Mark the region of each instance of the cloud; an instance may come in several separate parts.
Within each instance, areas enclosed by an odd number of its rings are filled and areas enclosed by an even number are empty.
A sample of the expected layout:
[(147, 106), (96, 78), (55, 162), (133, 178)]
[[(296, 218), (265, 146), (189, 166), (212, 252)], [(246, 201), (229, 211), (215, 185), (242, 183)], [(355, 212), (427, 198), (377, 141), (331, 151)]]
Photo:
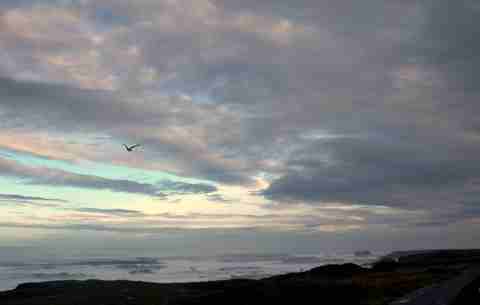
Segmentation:
[[(219, 123), (223, 123), (224, 117), (229, 115), (219, 110), (206, 111), (188, 102), (172, 98), (163, 98), (161, 102), (137, 103), (120, 99), (107, 92), (99, 90), (87, 90), (65, 85), (56, 85), (14, 80), (9, 78), (0, 78), (0, 96), (4, 102), (0, 103), (0, 116), (5, 118), (4, 125), (5, 130), (17, 129), (11, 133), (26, 139), (31, 136), (30, 131), (39, 129), (53, 134), (61, 130), (64, 137), (71, 137), (68, 132), (77, 134), (102, 130), (102, 133), (121, 138), (115, 141), (130, 141), (141, 142), (147, 150), (146, 154), (149, 162), (143, 162), (140, 166), (147, 168), (163, 168), (185, 175), (192, 175), (211, 180), (229, 183), (248, 183), (252, 180), (247, 176), (242, 164), (211, 151), (204, 139), (207, 130), (200, 126), (196, 127), (195, 122), (202, 126), (204, 118), (200, 121), (199, 116), (216, 115)], [(118, 151), (112, 155), (118, 159), (111, 160), (98, 152), (53, 140), (48, 147), (38, 140), (39, 136), (35, 140), (23, 145), (9, 143), (5, 143), (6, 147), (43, 155), (50, 158), (83, 159), (111, 162), (126, 163), (125, 157), (118, 156)], [(179, 107), (185, 111), (192, 111), (191, 115), (187, 113), (182, 127), (172, 122), (172, 117), (177, 110), (170, 107)], [(167, 160), (171, 160), (175, 167), (169, 169)], [(159, 162), (157, 154), (162, 154), (165, 161)], [(154, 130), (158, 131), (155, 136), (150, 135)], [(10, 117), (22, 118), (12, 121)], [(139, 166), (129, 161), (130, 166)], [(67, 146), (67, 150), (61, 148)]]
[(24, 183), (32, 185), (60, 186), (71, 187), (94, 190), (109, 190), (115, 192), (122, 192), (136, 194), (141, 194), (161, 198), (165, 198), (167, 193), (174, 194), (191, 194), (208, 193), (216, 191), (216, 186), (199, 183), (198, 184), (169, 181), (163, 181), (158, 184), (141, 183), (129, 180), (121, 179), (110, 179), (92, 175), (78, 174), (57, 169), (42, 167), (32, 167), (4, 158), (0, 158), (0, 168), (4, 176), (9, 176), (23, 179)]
[[(111, 232), (121, 233), (142, 234), (172, 233), (193, 231), (191, 230), (199, 231), (203, 228), (192, 228), (165, 226), (161, 227), (133, 226), (125, 227), (127, 226), (112, 226), (100, 224), (84, 224), (80, 223), (66, 224), (30, 224), (10, 222), (0, 222), (0, 227), (11, 228), (24, 228), (35, 229), (58, 230), (83, 230), (88, 231)], [(235, 228), (223, 228), (226, 230), (235, 230)], [(242, 229), (250, 229), (247, 227), (242, 227)], [(204, 230), (210, 230), (204, 228)]]
[[(349, 230), (354, 226), (358, 228), (363, 228), (365, 223), (365, 216), (361, 217), (339, 213), (334, 211), (329, 213), (310, 210), (306, 213), (264, 213), (260, 214), (250, 213), (233, 213), (226, 211), (222, 213), (203, 213), (199, 212), (179, 213), (166, 212), (162, 213), (149, 213), (133, 210), (117, 209), (83, 208), (65, 209), (47, 217), (31, 216), (28, 221), (4, 222), (0, 226), (25, 228), (79, 230), (117, 232), (146, 234), (165, 231), (184, 230), (211, 230), (215, 229), (234, 230), (241, 230), (255, 228), (259, 230), (302, 231), (322, 231), (328, 227), (332, 230), (341, 231)], [(79, 213), (72, 214), (68, 211), (74, 211)]]
[[(375, 37), (381, 38), (365, 49), (368, 52), (376, 49), (385, 56), (368, 63), (373, 68), (381, 68), (378, 72), (384, 76), (382, 86), (372, 88), (376, 95), (367, 98), (362, 102), (355, 97), (348, 99), (355, 102), (349, 107), (350, 119), (337, 112), (333, 105), (341, 106), (343, 102), (335, 99), (341, 95), (333, 95), (329, 101), (319, 102), (317, 111), (311, 111), (318, 116), (318, 126), (348, 136), (335, 139), (313, 139), (296, 147), (287, 159), (283, 174), (272, 181), (262, 194), (268, 198), (283, 203), (293, 203), (306, 202), (312, 205), (323, 205), (333, 202), (341, 202), (352, 204), (379, 205), (431, 212), (427, 220), (416, 222), (431, 225), (446, 225), (474, 217), (475, 212), (465, 208), (478, 196), (479, 151), (477, 126), (478, 122), (478, 108), (476, 102), (480, 93), (473, 86), (478, 64), (478, 45), (473, 38), (477, 32), (478, 6), (471, 1), (452, 2), (446, 1), (417, 2), (408, 1), (398, 6), (410, 12), (411, 26), (395, 24), (395, 17), (386, 23), (388, 30), (383, 34), (379, 28), (368, 32), (361, 26), (350, 35), (365, 35), (363, 42)], [(323, 118), (323, 114), (331, 115), (340, 125)], [(392, 51), (389, 55), (381, 52), (384, 47)], [(385, 10), (390, 4), (380, 5), (378, 9)], [(342, 83), (351, 85), (347, 76)], [(389, 225), (396, 225), (391, 219)], [(445, 22), (447, 14), (449, 22)], [(366, 28), (373, 24), (367, 23)]]
[[(115, 101), (115, 97), (107, 92), (100, 90), (88, 90), (66, 85), (42, 83), (27, 81), (21, 81), (10, 78), (2, 77), (0, 81), (0, 95), (2, 99), (1, 108), (5, 117), (22, 117), (25, 127), (56, 128), (66, 131), (75, 131), (93, 130), (99, 128), (107, 128), (113, 124), (123, 124), (127, 125), (142, 117), (142, 109), (120, 101)], [(3, 123), (8, 123), (12, 121), (6, 119)]]
[[(480, 46), (473, 38), (478, 32), (478, 18), (480, 15), (480, 10), (477, 3), (471, 0), (464, 0), (454, 4), (445, 0), (431, 1), (426, 4), (426, 23), (421, 33), (422, 41), (416, 46), (419, 51), (419, 56), (424, 64), (430, 65), (442, 72), (449, 83), (449, 90), (467, 91), (467, 94), (474, 93), (478, 94), (478, 88), (475, 84), (475, 81), (478, 77), (478, 68), (480, 64), (480, 58), (478, 54)], [(444, 18), (448, 16), (449, 20), (448, 24)]]
[(206, 196), (209, 201), (224, 203), (231, 203), (235, 201), (228, 199), (227, 199), (222, 195), (217, 193), (215, 194), (211, 194)]
[(68, 201), (67, 200), (51, 198), (37, 197), (30, 196), (26, 196), (14, 194), (0, 194), (0, 198), (3, 200), (11, 200), (18, 201), (16, 200), (23, 201), (44, 201), (62, 203), (67, 203)]
[[(479, 118), (477, 79), (479, 69), (478, 6), (474, 1), (401, 1), (299, 0), (294, 7), (287, 1), (119, 1), (103, 0), (61, 5), (8, 5), (1, 16), (3, 48), (0, 54), (0, 110), (2, 133), (0, 144), (13, 150), (35, 153), (55, 159), (86, 160), (173, 172), (179, 175), (250, 188), (261, 178), (267, 186), (261, 195), (272, 201), (271, 206), (280, 209), (295, 208), (304, 204), (318, 208), (328, 203), (361, 204), (372, 208), (383, 206), (398, 209), (417, 222), (419, 216), (407, 212), (428, 211), (427, 223), (448, 223), (471, 218), (478, 194)], [(19, 177), (31, 184), (58, 185), (160, 196), (167, 193), (204, 194), (213, 201), (224, 201), (213, 184), (182, 184), (175, 182), (148, 184), (14, 165), (0, 159), (2, 175)], [(122, 142), (142, 142), (142, 156), (121, 154), (115, 148)], [(108, 136), (106, 141), (89, 152), (86, 136)], [(369, 216), (366, 221), (375, 224), (386, 221), (394, 227), (400, 220), (386, 217), (380, 219)], [(321, 223), (314, 219), (301, 219), (312, 227)], [(11, 144), (13, 138), (22, 139), (21, 144)], [(78, 145), (68, 144), (73, 138)], [(297, 202), (295, 207), (284, 203)]]
[(2, 175), (24, 179), (27, 184), (36, 185), (58, 186), (73, 187), (94, 190), (109, 190), (115, 192), (122, 192), (140, 194), (161, 198), (166, 197), (154, 185), (126, 180), (121, 180), (109, 179), (97, 176), (77, 174), (61, 170), (42, 167), (30, 167), (11, 160), (0, 158), (0, 168), (2, 171)]
[(90, 208), (76, 208), (78, 209), (73, 209), (74, 211), (99, 214), (104, 214), (116, 216), (139, 217), (144, 216), (145, 214), (139, 211), (134, 210), (122, 209), (110, 209)]
[(25, 205), (39, 206), (46, 207), (59, 207), (60, 204), (69, 203), (69, 201), (61, 199), (30, 196), (26, 196), (15, 194), (0, 194), (0, 201), (8, 203), (11, 203)]
[(217, 191), (217, 188), (213, 185), (197, 183), (195, 184), (191, 183), (187, 183), (175, 181), (165, 181), (159, 183), (161, 187), (170, 193), (177, 194), (200, 194), (207, 193), (205, 194), (211, 193)]
[[(365, 139), (342, 139), (320, 142), (306, 150), (298, 153), (296, 158), (289, 161), (291, 171), (287, 175), (273, 182), (264, 193), (268, 198), (279, 199), (303, 200), (314, 202), (345, 202), (397, 206), (414, 206), (424, 200), (429, 199), (433, 202), (442, 199), (446, 192), (455, 193), (466, 191), (469, 187), (473, 189), (478, 185), (478, 148), (472, 145), (449, 147), (444, 146), (440, 143), (425, 145), (421, 142), (405, 143), (377, 138), (367, 138)], [(332, 160), (317, 159), (319, 151), (331, 155)]]

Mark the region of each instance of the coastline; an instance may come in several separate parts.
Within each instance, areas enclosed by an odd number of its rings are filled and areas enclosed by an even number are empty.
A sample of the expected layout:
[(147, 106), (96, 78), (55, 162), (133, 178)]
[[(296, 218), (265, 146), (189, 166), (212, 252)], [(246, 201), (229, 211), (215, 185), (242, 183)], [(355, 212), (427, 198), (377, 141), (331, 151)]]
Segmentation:
[(431, 286), (456, 278), (466, 271), (480, 264), (480, 250), (434, 250), (432, 251), (412, 252), (393, 258), (388, 255), (381, 259), (370, 268), (363, 267), (350, 263), (339, 265), (324, 265), (307, 271), (283, 274), (257, 280), (249, 279), (235, 279), (205, 282), (187, 283), (157, 283), (133, 281), (112, 281), (90, 280), (81, 281), (71, 280), (21, 284), (14, 290), (0, 292), (0, 303), (7, 305), (35, 305), (86, 304), (90, 305), (103, 304), (262, 304), (270, 303), (277, 304), (287, 304), (298, 303), (300, 299), (303, 304), (319, 304), (320, 300), (326, 304), (386, 304), (421, 288)]
[(161, 283), (177, 283), (200, 282), (244, 278), (251, 279), (260, 279), (282, 274), (303, 271), (328, 264), (354, 263), (364, 266), (368, 266), (386, 253), (373, 253), (367, 256), (363, 255), (357, 256), (352, 253), (330, 254), (321, 254), (249, 253), (221, 254), (206, 256), (155, 256), (155, 253), (138, 253), (141, 255), (116, 255), (109, 253), (101, 256), (85, 254), (74, 256), (57, 257), (52, 259), (43, 256), (17, 259), (5, 257), (0, 258), (0, 291), (12, 290), (22, 283), (67, 280), (85, 280), (89, 279), (108, 280), (125, 280)]

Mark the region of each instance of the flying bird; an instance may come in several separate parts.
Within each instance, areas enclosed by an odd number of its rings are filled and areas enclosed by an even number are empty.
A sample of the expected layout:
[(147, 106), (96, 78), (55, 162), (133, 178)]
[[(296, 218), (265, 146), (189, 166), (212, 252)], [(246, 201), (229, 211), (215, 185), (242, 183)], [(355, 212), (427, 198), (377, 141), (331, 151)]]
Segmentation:
[(124, 144), (122, 145), (125, 147), (126, 151), (131, 152), (136, 148), (141, 146), (140, 144), (136, 144), (134, 145), (128, 146)]

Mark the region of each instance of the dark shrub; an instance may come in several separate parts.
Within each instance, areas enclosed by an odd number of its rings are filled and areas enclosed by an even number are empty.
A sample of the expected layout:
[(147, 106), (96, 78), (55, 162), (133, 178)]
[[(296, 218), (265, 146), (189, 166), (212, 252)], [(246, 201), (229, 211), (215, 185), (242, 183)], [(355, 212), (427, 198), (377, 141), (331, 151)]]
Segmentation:
[(398, 267), (398, 262), (393, 259), (389, 258), (384, 258), (378, 261), (373, 264), (373, 270), (375, 271), (384, 272), (388, 272), (395, 271)]

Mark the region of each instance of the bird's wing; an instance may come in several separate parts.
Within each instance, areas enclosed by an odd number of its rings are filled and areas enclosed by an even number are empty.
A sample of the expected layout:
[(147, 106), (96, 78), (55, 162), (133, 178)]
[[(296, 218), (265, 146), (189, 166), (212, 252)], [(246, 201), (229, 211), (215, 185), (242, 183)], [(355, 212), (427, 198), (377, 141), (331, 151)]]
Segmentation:
[(137, 144), (133, 145), (129, 148), (132, 149), (138, 147), (142, 146), (140, 145), (142, 144)]
[(124, 148), (127, 150), (130, 148), (125, 144), (123, 144)]

